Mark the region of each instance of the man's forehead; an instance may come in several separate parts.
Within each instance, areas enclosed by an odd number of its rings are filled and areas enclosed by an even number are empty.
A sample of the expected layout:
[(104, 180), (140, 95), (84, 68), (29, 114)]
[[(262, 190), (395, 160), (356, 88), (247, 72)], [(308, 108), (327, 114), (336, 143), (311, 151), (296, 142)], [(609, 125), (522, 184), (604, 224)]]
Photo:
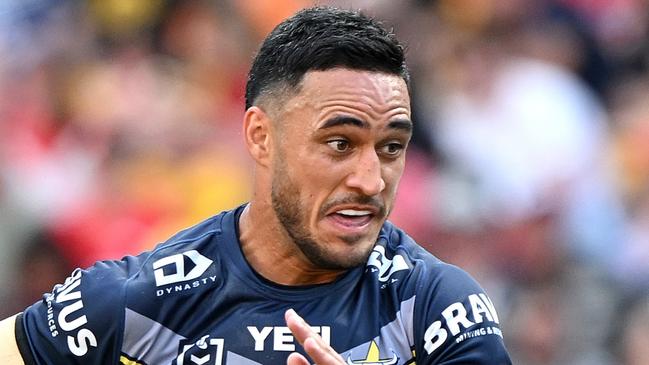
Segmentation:
[(353, 70), (342, 68), (338, 68), (322, 71), (310, 71), (306, 73), (300, 83), (297, 93), (288, 99), (283, 106), (284, 110), (288, 112), (292, 109), (297, 109), (308, 107), (318, 109), (339, 103), (358, 103), (364, 106), (377, 109), (378, 113), (397, 107), (403, 109), (406, 114), (410, 115), (410, 98), (405, 80), (397, 75), (371, 71)]
[(335, 68), (327, 70), (314, 70), (306, 72), (300, 84), (302, 93), (306, 94), (310, 93), (314, 96), (318, 96), (322, 91), (340, 88), (348, 88), (359, 91), (375, 91), (382, 95), (397, 92), (401, 93), (405, 92), (407, 98), (407, 86), (403, 78), (398, 75), (375, 71), (359, 70), (344, 68)]

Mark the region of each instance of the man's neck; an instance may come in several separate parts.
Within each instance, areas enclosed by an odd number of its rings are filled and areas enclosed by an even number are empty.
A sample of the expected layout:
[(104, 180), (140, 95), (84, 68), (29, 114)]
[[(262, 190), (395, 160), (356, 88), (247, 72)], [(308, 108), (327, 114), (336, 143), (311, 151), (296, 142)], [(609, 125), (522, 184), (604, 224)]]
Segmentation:
[(300, 250), (280, 224), (271, 207), (260, 207), (251, 202), (244, 209), (239, 219), (239, 239), (245, 259), (256, 272), (266, 279), (279, 284), (292, 286), (331, 283), (345, 271), (335, 271), (318, 268), (313, 265)]

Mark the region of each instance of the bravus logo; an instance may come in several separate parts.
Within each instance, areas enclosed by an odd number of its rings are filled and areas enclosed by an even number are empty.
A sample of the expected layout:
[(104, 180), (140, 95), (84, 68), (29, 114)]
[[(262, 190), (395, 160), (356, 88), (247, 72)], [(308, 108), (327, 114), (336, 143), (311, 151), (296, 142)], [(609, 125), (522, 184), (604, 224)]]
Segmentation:
[(69, 350), (76, 356), (80, 357), (86, 354), (90, 347), (97, 347), (97, 339), (94, 333), (90, 329), (86, 328), (88, 321), (84, 311), (84, 305), (80, 288), (82, 277), (82, 271), (78, 269), (73, 272), (72, 277), (67, 278), (64, 284), (55, 286), (53, 293), (55, 297), (49, 297), (48, 302), (53, 299), (62, 306), (58, 314), (56, 323), (62, 331), (67, 334), (67, 342)]
[(455, 302), (449, 305), (441, 313), (441, 318), (433, 322), (426, 330), (424, 334), (424, 348), (428, 354), (432, 354), (436, 350), (442, 346), (451, 336), (455, 338), (454, 341), (458, 343), (470, 338), (488, 335), (497, 335), (502, 337), (502, 333), (498, 326), (499, 319), (492, 301), (483, 293), (478, 293), (467, 296), (468, 302)]

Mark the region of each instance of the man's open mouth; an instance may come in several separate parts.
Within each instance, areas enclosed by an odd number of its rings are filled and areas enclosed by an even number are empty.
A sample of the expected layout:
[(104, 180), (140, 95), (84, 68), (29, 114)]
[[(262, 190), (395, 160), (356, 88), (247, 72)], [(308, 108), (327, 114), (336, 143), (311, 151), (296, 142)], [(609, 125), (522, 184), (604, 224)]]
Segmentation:
[(369, 210), (347, 209), (341, 209), (329, 215), (336, 223), (341, 224), (345, 226), (352, 227), (361, 227), (369, 223), (373, 218), (375, 214)]

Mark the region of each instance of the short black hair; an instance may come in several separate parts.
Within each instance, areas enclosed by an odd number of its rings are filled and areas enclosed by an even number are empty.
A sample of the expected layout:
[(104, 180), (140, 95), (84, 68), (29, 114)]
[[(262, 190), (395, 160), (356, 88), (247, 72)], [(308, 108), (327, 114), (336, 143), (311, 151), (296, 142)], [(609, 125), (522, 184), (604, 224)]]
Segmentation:
[(387, 30), (377, 21), (359, 12), (328, 7), (315, 7), (302, 10), (276, 26), (263, 42), (254, 60), (248, 76), (245, 99), (247, 109), (255, 103), (258, 97), (276, 87), (296, 87), (301, 81), (305, 73), (312, 70), (322, 71), (338, 67), (360, 70), (381, 72), (401, 76), (409, 86), (409, 73), (405, 63), (404, 48), (393, 33)]

